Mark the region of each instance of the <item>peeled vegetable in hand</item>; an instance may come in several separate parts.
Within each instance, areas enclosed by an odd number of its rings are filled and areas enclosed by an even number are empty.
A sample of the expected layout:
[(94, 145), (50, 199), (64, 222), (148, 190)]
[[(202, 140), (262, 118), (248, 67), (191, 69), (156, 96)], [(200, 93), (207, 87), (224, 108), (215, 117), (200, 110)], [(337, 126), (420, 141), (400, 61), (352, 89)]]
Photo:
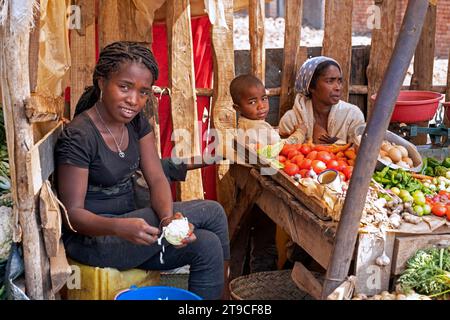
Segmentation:
[(163, 234), (167, 241), (173, 245), (181, 245), (183, 240), (184, 239), (188, 237), (190, 233), (190, 230), (188, 220), (185, 216), (183, 218), (171, 220), (173, 221), (170, 224), (165, 227), (163, 227)]

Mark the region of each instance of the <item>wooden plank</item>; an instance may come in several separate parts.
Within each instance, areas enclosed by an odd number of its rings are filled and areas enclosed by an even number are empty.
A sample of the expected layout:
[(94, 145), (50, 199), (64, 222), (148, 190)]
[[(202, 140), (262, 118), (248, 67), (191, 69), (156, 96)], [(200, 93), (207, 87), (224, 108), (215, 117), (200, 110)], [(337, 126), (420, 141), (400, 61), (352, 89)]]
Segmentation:
[[(293, 0), (291, 1), (287, 1), (285, 5), (285, 26), (284, 49), (283, 64), (281, 86), (280, 101), (279, 118), (281, 119), (285, 112), (292, 108), (295, 96), (295, 78), (297, 70), (297, 63), (300, 53), (300, 43), (303, 8), (303, 0)], [(306, 52), (304, 48), (302, 52)]]
[(322, 290), (322, 285), (317, 279), (312, 272), (307, 269), (303, 264), (299, 262), (295, 262), (292, 272), (291, 276), (293, 280), (297, 285), (300, 289), (306, 292), (313, 297), (318, 300), (320, 299)]
[[(213, 80), (214, 94), (212, 103), (213, 109), (212, 113), (213, 119), (213, 126), (216, 130), (218, 142), (216, 149), (216, 155), (226, 155), (232, 152), (232, 135), (229, 130), (236, 128), (236, 111), (233, 109), (231, 96), (229, 92), (229, 85), (234, 77), (234, 59), (233, 36), (233, 6), (232, 1), (223, 1), (225, 17), (228, 29), (223, 28), (213, 25), (211, 33), (213, 53), (214, 81)], [(229, 172), (231, 164), (227, 161), (223, 161), (217, 167), (216, 187), (218, 200), (229, 215), (235, 204), (236, 192), (234, 179)]]
[(411, 90), (431, 90), (433, 82), (434, 55), (435, 47), (436, 21), (436, 6), (430, 3), (428, 9), (421, 35), (414, 56), (414, 72), (411, 78)]
[(25, 161), (27, 170), (27, 174), (29, 178), (28, 183), (28, 189), (31, 194), (36, 195), (39, 191), (44, 181), (48, 179), (55, 169), (55, 164), (53, 159), (54, 149), (58, 137), (62, 129), (62, 121), (61, 121), (26, 153)]
[[(228, 224), (229, 236), (231, 243), (235, 235), (240, 227), (240, 223), (243, 217), (247, 215), (251, 210), (257, 198), (261, 195), (262, 189), (260, 185), (254, 181), (250, 184), (248, 183), (249, 179), (247, 179), (247, 183), (243, 186), (239, 193), (237, 197), (236, 205), (231, 213), (228, 218)], [(247, 173), (250, 174), (250, 172)]]
[(378, 91), (386, 69), (392, 54), (395, 42), (396, 14), (396, 5), (397, 1), (381, 0), (376, 0), (375, 3), (380, 9), (380, 14), (381, 20), (379, 29), (375, 28), (372, 31), (372, 37), (370, 58), (369, 65), (367, 69), (368, 83), (368, 107), (366, 120), (368, 120), (372, 112), (374, 104), (369, 98)]
[(123, 0), (99, 0), (99, 19), (98, 28), (99, 46), (100, 50), (110, 43), (117, 41), (122, 40), (122, 34), (120, 29), (119, 12), (118, 2)]
[(408, 259), (412, 257), (418, 249), (423, 249), (428, 248), (436, 246), (441, 246), (446, 247), (450, 246), (450, 234), (442, 234), (440, 235), (428, 235), (406, 236), (398, 236), (395, 240), (395, 244), (393, 256), (392, 271), (393, 275), (399, 275), (405, 270)]
[[(436, 5), (430, 3), (428, 9), (421, 35), (414, 56), (414, 72), (411, 78), (411, 84), (410, 86), (411, 90), (431, 90), (433, 82), (434, 56), (435, 46), (436, 22)], [(417, 136), (412, 138), (411, 142), (416, 145), (425, 145), (427, 142), (428, 134), (418, 134)], [(414, 123), (421, 127), (427, 127), (429, 122), (427, 121)]]
[(348, 98), (348, 91), (350, 79), (351, 59), (352, 37), (352, 20), (353, 0), (327, 0), (325, 7), (325, 25), (323, 45), (323, 49), (322, 54), (333, 58), (338, 61), (341, 66), (343, 78), (342, 99), (347, 102)]
[[(41, 18), (40, 10), (36, 10), (34, 16), (34, 23), (35, 27), (33, 29), (30, 34), (29, 53), (29, 67), (30, 89), (31, 92), (35, 92), (36, 86), (37, 86), (38, 68), (39, 63), (37, 63), (39, 56), (39, 44), (40, 22), (40, 16)], [(37, 4), (39, 4), (41, 0), (36, 0)]]
[(321, 220), (313, 213), (299, 202), (290, 194), (267, 177), (259, 176), (258, 180), (264, 188), (263, 192), (256, 202), (256, 203), (269, 217), (286, 231), (291, 237), (293, 241), (299, 245), (311, 255), (322, 267), (327, 268), (333, 246), (333, 240), (336, 229), (336, 223), (329, 221), (326, 222)]
[(265, 57), (264, 34), (265, 8), (264, 0), (249, 0), (249, 38), (250, 42), (251, 62), (251, 66), (252, 74), (259, 78), (265, 84)]
[[(449, 54), (448, 60), (449, 62), (447, 72), (447, 84), (444, 94), (445, 92), (445, 101), (450, 101), (450, 51)], [(444, 123), (446, 127), (450, 127), (450, 120), (447, 116), (447, 112), (445, 112), (444, 115)]]
[[(29, 193), (28, 185), (29, 181), (25, 160), (27, 151), (33, 146), (33, 130), (24, 113), (26, 99), (30, 98), (29, 55), (29, 46), (30, 36), (28, 32), (24, 32), (11, 35), (9, 28), (2, 28), (0, 36), (0, 63), (3, 110), (4, 114), (8, 148), (10, 168), (14, 206), (15, 225), (14, 242), (22, 240), (27, 294), (31, 299), (49, 299), (49, 294), (45, 287), (50, 279), (46, 272), (48, 262), (45, 258), (45, 253), (39, 228), (33, 194)], [(17, 224), (17, 216), (20, 226)]]
[[(379, 294), (383, 291), (388, 291), (391, 271), (395, 235), (392, 233), (387, 233), (386, 240), (374, 234), (359, 234), (359, 240), (357, 246), (355, 258), (355, 273), (356, 279), (355, 292), (365, 294), (368, 296)], [(389, 259), (390, 263), (385, 266), (380, 266), (376, 264), (376, 259), (384, 253)]]
[(95, 66), (96, 57), (95, 56), (96, 41), (95, 36), (95, 0), (91, 0), (89, 1), (81, 1), (79, 3), (82, 16), (80, 28), (79, 30), (72, 30), (70, 33), (71, 47), (70, 45), (71, 55), (70, 84), (71, 89), (70, 96), (70, 119), (73, 119), (76, 105), (79, 99), (84, 91), (85, 87), (92, 85), (92, 76)]
[[(175, 136), (174, 145), (176, 156), (180, 158), (188, 158), (201, 155), (199, 138), (197, 108), (195, 90), (195, 80), (192, 47), (193, 49), (190, 16), (189, 0), (169, 0), (167, 7), (167, 30), (169, 54), (169, 84), (172, 93), (171, 98), (171, 110), (173, 129)], [(189, 171), (186, 177), (186, 181), (178, 184), (180, 191), (179, 196), (181, 201), (197, 199), (204, 199), (202, 182), (201, 169)]]
[[(356, 46), (352, 48), (352, 58), (350, 83), (351, 83), (349, 90), (350, 95), (349, 98), (349, 102), (359, 107), (365, 116), (367, 112), (367, 97), (364, 95), (367, 95), (367, 80), (366, 71), (370, 57), (370, 47), (366, 46)], [(352, 91), (356, 90), (365, 90), (362, 94), (355, 95)]]

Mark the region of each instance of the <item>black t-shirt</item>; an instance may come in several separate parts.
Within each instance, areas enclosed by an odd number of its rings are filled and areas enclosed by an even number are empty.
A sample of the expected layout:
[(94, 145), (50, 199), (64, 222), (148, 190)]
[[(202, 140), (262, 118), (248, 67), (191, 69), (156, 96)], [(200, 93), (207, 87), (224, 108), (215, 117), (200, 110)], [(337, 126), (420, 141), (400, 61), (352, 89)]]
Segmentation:
[[(112, 197), (120, 195), (113, 191), (118, 186), (129, 180), (131, 176), (139, 167), (140, 156), (139, 151), (139, 140), (152, 131), (152, 127), (145, 118), (143, 114), (137, 116), (129, 123), (126, 126), (129, 136), (129, 143), (127, 149), (122, 151), (126, 154), (124, 158), (119, 157), (117, 150), (112, 150), (108, 147), (96, 126), (85, 111), (73, 119), (71, 123), (65, 127), (57, 142), (55, 153), (56, 161), (57, 165), (65, 164), (69, 164), (77, 167), (89, 169), (88, 185), (88, 191), (86, 195), (86, 200), (104, 198), (109, 195)], [(107, 192), (108, 188), (112, 189)], [(129, 192), (128, 187), (126, 192)]]

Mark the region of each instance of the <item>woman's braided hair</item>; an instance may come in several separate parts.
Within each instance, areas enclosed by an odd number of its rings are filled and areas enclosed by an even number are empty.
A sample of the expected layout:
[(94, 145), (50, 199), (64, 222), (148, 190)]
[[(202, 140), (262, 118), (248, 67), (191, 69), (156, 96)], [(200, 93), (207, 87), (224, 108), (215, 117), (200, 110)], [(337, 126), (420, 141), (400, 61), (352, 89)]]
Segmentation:
[(93, 74), (93, 86), (87, 87), (76, 105), (75, 116), (92, 107), (100, 99), (100, 89), (97, 81), (101, 78), (108, 79), (111, 74), (118, 71), (122, 63), (127, 62), (143, 63), (150, 71), (153, 77), (154, 82), (158, 77), (159, 69), (153, 54), (150, 49), (135, 42), (121, 41), (112, 43), (106, 46), (101, 52)]

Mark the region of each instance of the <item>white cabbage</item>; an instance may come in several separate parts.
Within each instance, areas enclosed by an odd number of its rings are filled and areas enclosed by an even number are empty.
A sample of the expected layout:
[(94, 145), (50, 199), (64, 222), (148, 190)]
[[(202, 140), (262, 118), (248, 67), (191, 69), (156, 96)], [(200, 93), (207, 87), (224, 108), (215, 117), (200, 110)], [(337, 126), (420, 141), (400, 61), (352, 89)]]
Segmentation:
[(184, 218), (172, 220), (170, 224), (163, 228), (163, 234), (167, 241), (173, 245), (180, 245), (182, 244), (182, 240), (189, 236), (189, 225), (188, 220), (185, 216)]

